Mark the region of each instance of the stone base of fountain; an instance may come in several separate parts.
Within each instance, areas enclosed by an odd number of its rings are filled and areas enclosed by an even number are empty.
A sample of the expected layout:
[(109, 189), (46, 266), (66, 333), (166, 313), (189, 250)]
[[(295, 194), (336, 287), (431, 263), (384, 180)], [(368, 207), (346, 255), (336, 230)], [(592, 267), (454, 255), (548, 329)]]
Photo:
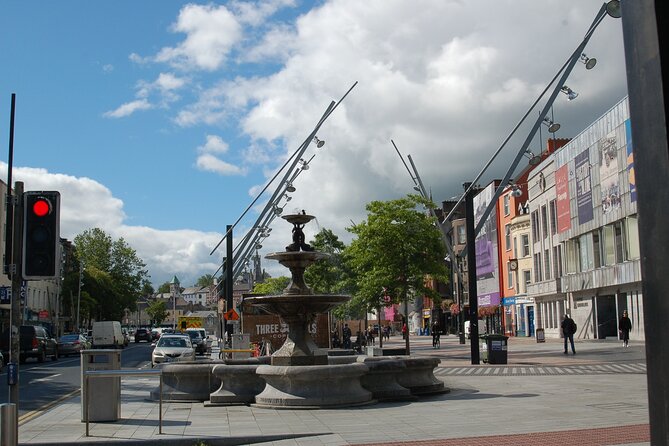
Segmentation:
[(255, 397), (255, 406), (279, 409), (313, 409), (347, 407), (369, 404), (376, 402), (372, 397), (372, 393), (362, 387), (361, 378), (370, 370), (363, 362), (343, 365), (287, 366), (261, 365), (257, 368), (256, 372), (266, 383), (264, 390)]

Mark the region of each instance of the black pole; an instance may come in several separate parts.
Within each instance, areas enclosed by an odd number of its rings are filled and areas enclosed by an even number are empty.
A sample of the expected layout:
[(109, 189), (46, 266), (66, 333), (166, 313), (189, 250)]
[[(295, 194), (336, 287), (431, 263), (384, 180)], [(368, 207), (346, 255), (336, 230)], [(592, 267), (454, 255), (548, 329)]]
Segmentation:
[(14, 206), (12, 194), (12, 182), (13, 160), (14, 131), (16, 94), (12, 92), (11, 99), (10, 124), (9, 133), (9, 144), (7, 182), (6, 218), (5, 238), (6, 244), (5, 255), (3, 265), (4, 271), (6, 275), (10, 275), (9, 266), (12, 260), (12, 236), (13, 226)]
[(669, 73), (669, 30), (662, 26), (669, 11), (665, 2), (654, 0), (640, 0), (632, 2), (621, 2), (633, 145), (633, 151), (638, 201), (637, 205), (640, 246), (646, 357), (647, 365), (648, 409), (650, 425), (650, 445), (669, 444), (669, 383), (667, 379), (669, 368), (669, 326), (666, 322), (669, 318), (669, 289), (667, 249), (669, 245), (669, 216), (666, 211), (666, 205), (669, 201), (669, 191), (663, 181), (669, 173), (669, 144), (667, 138), (667, 118), (669, 114), (669, 84), (666, 80)]
[[(233, 270), (234, 266), (233, 251), (233, 242), (232, 225), (226, 225), (226, 266), (225, 271), (226, 277), (225, 279), (226, 309), (228, 311), (234, 308), (233, 294)], [(226, 327), (227, 333), (232, 335), (233, 325), (227, 322)]]
[(471, 356), (471, 363), (476, 365), (480, 364), (479, 340), (478, 321), (478, 302), (476, 276), (475, 233), (473, 198), (479, 190), (475, 187), (470, 188), (470, 183), (464, 183), (463, 186), (467, 192), (465, 198), (466, 220), (467, 253), (468, 271), (469, 309)]

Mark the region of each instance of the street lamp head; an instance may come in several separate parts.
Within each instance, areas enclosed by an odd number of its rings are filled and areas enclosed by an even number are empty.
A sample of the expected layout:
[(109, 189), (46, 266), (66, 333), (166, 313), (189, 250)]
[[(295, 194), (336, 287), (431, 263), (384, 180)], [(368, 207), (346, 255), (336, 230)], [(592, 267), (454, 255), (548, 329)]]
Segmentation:
[(567, 95), (569, 101), (571, 101), (577, 98), (579, 94), (574, 91), (569, 87), (565, 85), (561, 89), (562, 92)]
[(321, 148), (325, 145), (325, 141), (320, 139), (316, 136), (314, 136), (313, 140), (316, 144), (317, 148)]
[(291, 193), (296, 191), (296, 189), (289, 181), (286, 186), (286, 191)]
[(581, 54), (580, 60), (584, 63), (587, 70), (594, 68), (597, 62), (598, 61), (594, 58), (590, 58), (584, 53)]
[(607, 14), (613, 18), (620, 18), (622, 14), (621, 13), (621, 8), (620, 1), (618, 0), (610, 0), (606, 5), (606, 10)]

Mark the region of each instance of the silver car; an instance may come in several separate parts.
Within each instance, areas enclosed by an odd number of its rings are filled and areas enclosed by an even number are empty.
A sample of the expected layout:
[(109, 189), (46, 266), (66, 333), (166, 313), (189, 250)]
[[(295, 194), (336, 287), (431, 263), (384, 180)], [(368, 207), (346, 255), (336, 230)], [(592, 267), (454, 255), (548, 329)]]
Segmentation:
[(158, 341), (152, 353), (152, 366), (162, 363), (174, 362), (191, 361), (195, 361), (195, 353), (191, 341), (187, 336), (177, 335), (162, 335)]

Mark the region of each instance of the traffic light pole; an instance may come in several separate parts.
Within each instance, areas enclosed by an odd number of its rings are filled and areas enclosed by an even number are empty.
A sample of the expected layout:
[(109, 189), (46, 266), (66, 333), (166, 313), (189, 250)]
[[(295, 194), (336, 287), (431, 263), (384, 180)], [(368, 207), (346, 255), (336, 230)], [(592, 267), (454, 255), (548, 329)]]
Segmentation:
[(14, 199), (12, 205), (14, 209), (13, 220), (12, 256), (9, 262), (9, 274), (11, 278), (12, 288), (10, 319), (11, 346), (9, 363), (12, 363), (11, 370), (8, 366), (9, 400), (10, 403), (16, 404), (16, 409), (18, 414), (19, 396), (19, 385), (18, 380), (19, 374), (20, 352), (20, 342), (19, 335), (21, 323), (21, 290), (22, 278), (21, 274), (23, 226), (23, 204), (22, 199), (24, 186), (22, 182), (16, 182), (14, 190)]

